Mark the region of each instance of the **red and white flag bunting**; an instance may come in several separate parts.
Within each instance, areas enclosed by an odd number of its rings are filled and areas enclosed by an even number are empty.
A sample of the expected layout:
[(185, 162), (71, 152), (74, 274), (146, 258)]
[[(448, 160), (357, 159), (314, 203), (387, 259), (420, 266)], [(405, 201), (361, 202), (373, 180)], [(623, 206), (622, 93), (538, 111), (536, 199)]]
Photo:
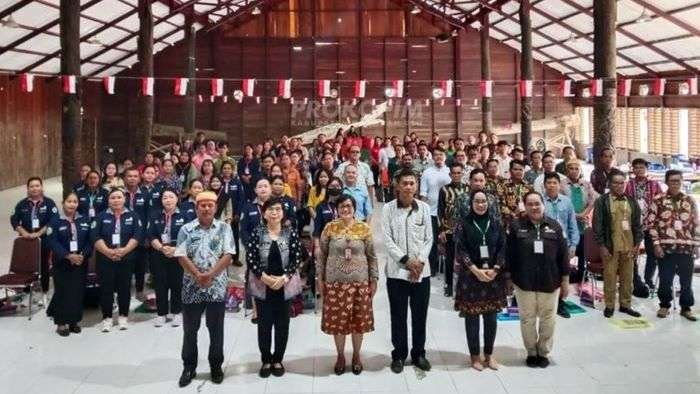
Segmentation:
[(77, 80), (75, 75), (63, 75), (62, 77), (63, 91), (66, 94), (76, 94), (77, 90), (77, 84), (76, 80)]
[(481, 97), (489, 98), (493, 97), (493, 81), (491, 80), (484, 80), (480, 81), (480, 91)]
[(567, 79), (560, 81), (560, 91), (562, 96), (565, 97), (573, 97), (574, 95), (572, 91), (572, 81)]
[(242, 82), (242, 90), (245, 96), (252, 97), (254, 96), (255, 80), (256, 79), (243, 79)]
[(360, 81), (355, 81), (355, 98), (364, 98), (366, 93), (366, 80), (358, 80)]
[(662, 78), (658, 78), (654, 80), (653, 87), (653, 95), (656, 96), (662, 96), (666, 93), (665, 92), (666, 79)]
[(189, 79), (187, 78), (176, 78), (174, 84), (174, 95), (179, 96), (183, 96), (187, 94)]
[(212, 79), (211, 82), (211, 95), (214, 96), (222, 96), (223, 94), (224, 87), (224, 83), (223, 79), (217, 78), (219, 79)]
[(454, 85), (454, 81), (452, 80), (443, 80), (440, 85), (443, 92), (444, 92), (443, 97), (450, 98), (453, 96)]
[(618, 80), (618, 96), (629, 97), (631, 94), (632, 80), (630, 79), (626, 79), (622, 78)]
[(290, 99), (291, 97), (291, 85), (292, 81), (293, 80), (289, 79), (278, 80), (278, 96), (283, 98), (286, 99)]
[(519, 87), (520, 91), (520, 96), (523, 97), (532, 97), (533, 93), (533, 81), (531, 80), (521, 80), (520, 83)]
[(697, 77), (692, 77), (687, 80), (687, 82), (689, 86), (689, 94), (692, 95), (698, 95), (698, 77), (696, 76)]
[(26, 74), (21, 74), (20, 79), (21, 90), (24, 92), (32, 92), (34, 87), (34, 75), (25, 73)]
[(318, 83), (318, 96), (321, 97), (327, 97), (331, 96), (331, 81), (329, 80), (319, 80)]
[(104, 77), (103, 78), (103, 85), (105, 90), (107, 94), (112, 95), (115, 93), (115, 77), (110, 76), (106, 76)]
[(404, 81), (402, 80), (393, 80), (392, 82), (392, 86), (394, 90), (394, 97), (398, 97), (399, 98), (403, 97), (404, 85)]
[(592, 79), (591, 82), (590, 88), (591, 92), (591, 96), (598, 97), (599, 97), (603, 96), (604, 90), (603, 79)]
[(154, 78), (152, 77), (143, 77), (141, 80), (141, 92), (142, 96), (153, 96), (154, 92)]

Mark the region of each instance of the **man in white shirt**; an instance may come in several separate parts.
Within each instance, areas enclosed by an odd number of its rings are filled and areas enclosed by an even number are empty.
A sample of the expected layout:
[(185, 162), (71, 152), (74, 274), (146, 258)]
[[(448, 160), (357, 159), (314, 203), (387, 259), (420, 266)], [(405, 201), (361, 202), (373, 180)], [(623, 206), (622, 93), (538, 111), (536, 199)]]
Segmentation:
[(427, 203), (430, 208), (431, 222), (433, 229), (433, 245), (432, 245), (429, 258), (432, 274), (437, 276), (439, 259), (438, 254), (438, 246), (437, 231), (439, 227), (438, 214), (438, 208), (439, 192), (441, 188), (451, 182), (449, 170), (445, 164), (446, 156), (445, 152), (440, 148), (436, 148), (433, 152), (433, 164), (427, 167), (420, 178), (420, 194), (421, 200)]
[(430, 207), (426, 203), (414, 198), (417, 187), (417, 181), (415, 173), (409, 170), (404, 170), (397, 175), (397, 198), (386, 204), (383, 209), (382, 227), (387, 254), (387, 259), (385, 271), (387, 278), (387, 290), (390, 304), (391, 326), (391, 338), (393, 347), (391, 369), (395, 373), (402, 372), (405, 361), (409, 354), (408, 348), (407, 315), (409, 304), (411, 309), (412, 329), (412, 347), (410, 353), (413, 365), (425, 371), (430, 370), (431, 366), (425, 356), (426, 322), (430, 291), (431, 266), (427, 266), (429, 250), (433, 243), (433, 232), (430, 219)]
[[(555, 157), (550, 153), (543, 155), (542, 164), (544, 172), (538, 176), (535, 180), (533, 184), (533, 188), (539, 193), (543, 195), (545, 194), (544, 178), (546, 173), (555, 172)], [(560, 174), (560, 179), (565, 177), (563, 174)]]
[(499, 176), (505, 179), (510, 179), (510, 162), (513, 158), (509, 154), (509, 145), (506, 141), (502, 140), (497, 143), (496, 149), (496, 153), (495, 158), (499, 164)]
[(374, 200), (374, 178), (370, 167), (367, 163), (360, 161), (361, 148), (355, 144), (349, 148), (349, 160), (340, 164), (334, 173), (335, 176), (342, 179), (345, 172), (345, 167), (351, 164), (357, 167), (358, 171), (357, 178), (357, 185), (364, 187), (367, 189), (371, 204)]

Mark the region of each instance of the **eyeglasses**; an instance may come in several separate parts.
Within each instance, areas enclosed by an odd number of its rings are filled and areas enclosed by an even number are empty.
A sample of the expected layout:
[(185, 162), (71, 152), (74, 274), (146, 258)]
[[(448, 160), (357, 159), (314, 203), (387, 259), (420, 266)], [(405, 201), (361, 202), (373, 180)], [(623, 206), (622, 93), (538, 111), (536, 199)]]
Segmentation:
[(360, 153), (360, 151), (358, 150), (353, 150), (349, 152), (355, 154), (357, 153)]

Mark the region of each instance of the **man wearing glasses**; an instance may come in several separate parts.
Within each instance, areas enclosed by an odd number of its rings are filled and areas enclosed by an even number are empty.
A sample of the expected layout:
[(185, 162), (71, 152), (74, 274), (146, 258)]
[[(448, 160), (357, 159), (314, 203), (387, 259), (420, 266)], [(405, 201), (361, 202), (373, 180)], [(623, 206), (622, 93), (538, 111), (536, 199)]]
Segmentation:
[(345, 173), (345, 166), (352, 165), (357, 168), (357, 186), (368, 189), (367, 190), (369, 197), (370, 204), (373, 204), (374, 198), (374, 177), (371, 168), (367, 163), (360, 161), (361, 149), (358, 145), (352, 145), (349, 150), (349, 155), (348, 159), (340, 164), (334, 173), (335, 176), (342, 179)]

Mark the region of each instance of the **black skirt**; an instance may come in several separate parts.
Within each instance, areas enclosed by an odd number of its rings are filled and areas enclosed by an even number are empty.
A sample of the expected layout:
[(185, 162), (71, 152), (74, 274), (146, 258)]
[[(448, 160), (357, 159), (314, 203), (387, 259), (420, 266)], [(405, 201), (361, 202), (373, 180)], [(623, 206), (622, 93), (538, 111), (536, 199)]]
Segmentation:
[(47, 315), (52, 316), (55, 324), (59, 325), (70, 324), (75, 324), (81, 321), (83, 316), (83, 301), (86, 277), (87, 258), (80, 266), (72, 265), (69, 260), (65, 259), (54, 265), (53, 272), (55, 292), (47, 309)]

